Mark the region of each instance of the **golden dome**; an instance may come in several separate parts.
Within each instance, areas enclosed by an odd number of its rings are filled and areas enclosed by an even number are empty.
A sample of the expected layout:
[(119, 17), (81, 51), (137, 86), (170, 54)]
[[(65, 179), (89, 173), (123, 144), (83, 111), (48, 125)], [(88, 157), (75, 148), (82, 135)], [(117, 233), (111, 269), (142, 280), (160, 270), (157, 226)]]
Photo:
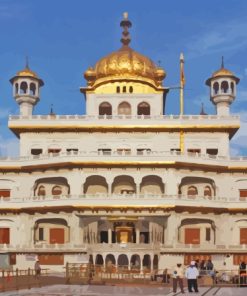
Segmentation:
[(132, 25), (128, 18), (128, 14), (124, 12), (124, 18), (119, 25), (123, 28), (123, 31), (121, 41), (123, 45), (119, 50), (113, 52), (99, 60), (95, 65), (94, 68), (89, 68), (84, 74), (85, 79), (87, 80), (89, 86), (94, 87), (97, 85), (113, 81), (129, 80), (147, 83), (154, 87), (158, 87), (162, 86), (162, 82), (166, 75), (165, 71), (161, 68), (156, 66), (152, 60), (145, 56), (135, 51), (129, 47), (130, 40), (130, 36), (128, 30)]
[(95, 75), (95, 81), (104, 78), (104, 80), (117, 80), (130, 79), (139, 80), (148, 79), (152, 84), (157, 85), (161, 85), (163, 80), (166, 76), (165, 72), (162, 68), (158, 67), (147, 57), (135, 51), (128, 46), (125, 45), (117, 51), (113, 52), (99, 60), (95, 65), (94, 69), (90, 68), (84, 73), (84, 77), (91, 82), (92, 75)]
[(28, 63), (25, 68), (22, 70), (17, 72), (15, 76), (9, 80), (11, 81), (9, 82), (13, 83), (17, 78), (22, 78), (20, 77), (27, 78), (33, 78), (39, 81), (39, 85), (41, 86), (45, 85), (44, 84), (43, 80), (39, 78), (37, 74), (29, 68)]
[(216, 71), (212, 74), (212, 78), (222, 76), (234, 76), (234, 75), (230, 70), (223, 68), (220, 69)]
[(234, 73), (224, 67), (224, 57), (222, 57), (222, 59), (221, 68), (213, 73), (211, 77), (210, 78), (206, 80), (206, 85), (210, 86), (212, 80), (222, 77), (231, 78), (237, 83), (241, 80), (233, 74)]
[(38, 75), (34, 72), (28, 68), (26, 68), (22, 70), (17, 72), (16, 76), (23, 77), (31, 77), (39, 79)]

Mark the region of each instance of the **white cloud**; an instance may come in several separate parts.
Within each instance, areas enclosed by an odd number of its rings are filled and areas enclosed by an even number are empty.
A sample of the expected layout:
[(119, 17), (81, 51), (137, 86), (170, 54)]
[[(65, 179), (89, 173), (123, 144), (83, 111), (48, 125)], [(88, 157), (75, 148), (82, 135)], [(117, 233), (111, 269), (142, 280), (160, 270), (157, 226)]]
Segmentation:
[(18, 156), (19, 154), (19, 140), (14, 138), (3, 138), (1, 135), (0, 137), (0, 155), (1, 157), (8, 156)]
[(192, 40), (188, 41), (188, 46), (187, 46), (190, 58), (201, 56), (214, 53), (222, 52), (222, 50), (227, 51), (239, 50), (240, 49), (247, 46), (247, 21), (230, 21), (229, 23), (219, 24), (214, 24), (204, 33), (198, 36), (193, 36)]

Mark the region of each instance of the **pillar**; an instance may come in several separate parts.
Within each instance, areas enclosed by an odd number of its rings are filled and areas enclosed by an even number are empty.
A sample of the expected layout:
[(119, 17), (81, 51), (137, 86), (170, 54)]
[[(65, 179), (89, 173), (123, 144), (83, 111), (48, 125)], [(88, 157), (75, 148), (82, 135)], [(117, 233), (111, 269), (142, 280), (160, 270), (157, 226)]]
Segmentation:
[(108, 244), (112, 244), (112, 230), (109, 224), (108, 231)]

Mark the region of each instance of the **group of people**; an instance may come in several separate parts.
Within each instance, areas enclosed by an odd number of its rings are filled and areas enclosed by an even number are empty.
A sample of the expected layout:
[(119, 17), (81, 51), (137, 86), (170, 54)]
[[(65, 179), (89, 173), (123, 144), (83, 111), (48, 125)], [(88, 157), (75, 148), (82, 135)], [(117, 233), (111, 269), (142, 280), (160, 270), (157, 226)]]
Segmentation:
[(173, 272), (172, 279), (173, 277), (173, 292), (176, 293), (178, 284), (180, 288), (181, 289), (181, 293), (185, 293), (184, 290), (184, 286), (183, 281), (184, 277), (187, 278), (188, 287), (188, 291), (191, 292), (199, 292), (198, 290), (198, 286), (197, 279), (199, 276), (199, 272), (198, 268), (201, 270), (208, 270), (212, 271), (214, 266), (211, 260), (206, 261), (208, 262), (202, 261), (200, 265), (199, 265), (198, 261), (191, 261), (190, 265), (186, 268), (185, 273), (181, 263), (178, 263)]
[(181, 263), (178, 263), (173, 272), (173, 292), (176, 293), (178, 284), (181, 290), (181, 293), (185, 293), (184, 291), (184, 287), (183, 283), (184, 275), (187, 279), (188, 285), (188, 290), (189, 292), (193, 292), (193, 289), (195, 292), (199, 292), (198, 289), (197, 279), (199, 275), (199, 272), (197, 266), (196, 268), (196, 263), (195, 261), (191, 261), (190, 265), (187, 267), (185, 273), (184, 272), (184, 268), (183, 268)]

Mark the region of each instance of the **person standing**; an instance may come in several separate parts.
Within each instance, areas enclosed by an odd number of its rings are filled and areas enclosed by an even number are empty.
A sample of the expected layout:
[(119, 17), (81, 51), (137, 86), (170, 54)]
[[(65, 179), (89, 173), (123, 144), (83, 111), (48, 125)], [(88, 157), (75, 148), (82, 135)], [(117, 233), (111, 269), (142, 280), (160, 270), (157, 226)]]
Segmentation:
[(39, 261), (40, 260), (36, 260), (34, 267), (35, 273), (35, 277), (38, 278), (40, 276), (41, 272), (41, 267)]
[(191, 261), (190, 266), (186, 268), (186, 273), (185, 275), (188, 281), (188, 288), (189, 292), (193, 292), (192, 290), (193, 288), (195, 292), (199, 292), (198, 289), (197, 278), (199, 275), (198, 269), (197, 269), (195, 265), (195, 261)]
[(185, 294), (183, 285), (184, 271), (182, 265), (183, 264), (178, 263), (176, 268), (174, 269), (173, 276), (173, 293), (176, 293), (177, 291), (177, 285), (178, 283), (181, 290), (181, 293)]

